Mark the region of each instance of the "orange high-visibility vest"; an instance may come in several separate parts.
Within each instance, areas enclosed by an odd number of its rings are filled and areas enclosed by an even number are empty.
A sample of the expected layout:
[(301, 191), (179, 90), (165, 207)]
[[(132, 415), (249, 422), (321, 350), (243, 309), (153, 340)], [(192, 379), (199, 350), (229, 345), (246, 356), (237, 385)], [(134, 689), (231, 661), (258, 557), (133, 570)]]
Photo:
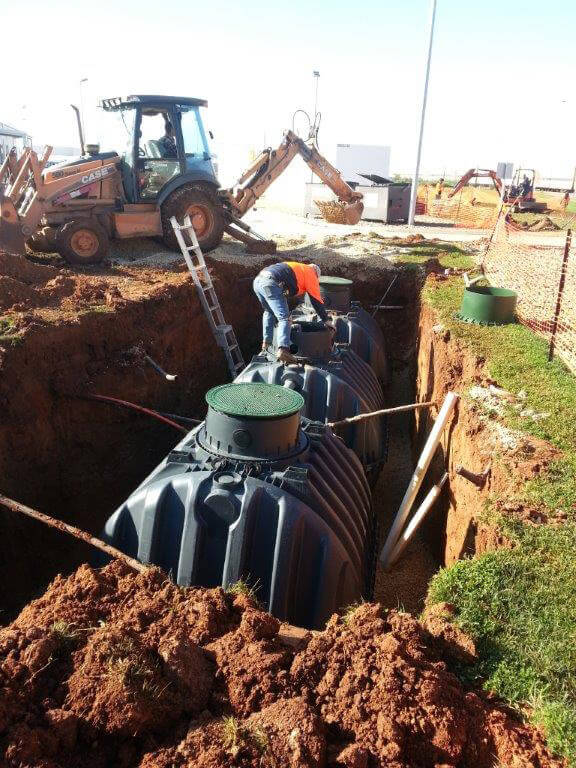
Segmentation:
[(318, 277), (315, 269), (309, 265), (298, 262), (283, 262), (292, 269), (296, 277), (297, 283), (297, 296), (307, 292), (311, 297), (324, 304), (320, 291), (320, 287)]

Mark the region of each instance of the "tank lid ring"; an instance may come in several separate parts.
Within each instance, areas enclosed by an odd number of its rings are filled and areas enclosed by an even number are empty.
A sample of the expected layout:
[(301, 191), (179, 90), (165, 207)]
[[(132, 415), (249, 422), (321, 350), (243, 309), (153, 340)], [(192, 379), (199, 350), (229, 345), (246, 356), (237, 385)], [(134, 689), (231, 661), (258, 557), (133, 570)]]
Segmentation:
[(348, 279), (335, 276), (330, 276), (326, 275), (319, 278), (320, 285), (331, 286), (349, 286), (353, 285), (353, 281)]
[(205, 397), (207, 403), (214, 410), (230, 416), (263, 419), (272, 419), (291, 415), (301, 410), (304, 405), (304, 399), (298, 392), (281, 386), (255, 382), (240, 382), (221, 385), (208, 390)]

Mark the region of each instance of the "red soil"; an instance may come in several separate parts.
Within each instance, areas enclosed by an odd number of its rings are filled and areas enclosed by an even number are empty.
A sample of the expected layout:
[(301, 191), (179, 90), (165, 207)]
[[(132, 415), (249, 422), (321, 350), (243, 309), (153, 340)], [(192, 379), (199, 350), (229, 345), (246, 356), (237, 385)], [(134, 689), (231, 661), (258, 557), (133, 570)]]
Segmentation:
[(84, 566), (67, 579), (57, 578), (43, 597), (27, 605), (14, 622), (0, 631), (0, 753), (1, 768), (102, 768), (109, 766), (151, 768), (276, 768), (375, 768), (445, 768), (460, 766), (491, 768), (495, 763), (540, 768), (562, 766), (547, 750), (541, 735), (487, 696), (465, 689), (452, 672), (455, 665), (475, 656), (470, 641), (450, 629), (440, 614), (429, 617), (429, 631), (409, 615), (383, 611), (379, 605), (365, 604), (344, 618), (334, 616), (323, 632), (293, 637), (272, 617), (259, 611), (250, 597), (226, 595), (222, 590), (182, 589), (170, 583), (158, 568), (136, 576), (119, 562), (98, 571)]

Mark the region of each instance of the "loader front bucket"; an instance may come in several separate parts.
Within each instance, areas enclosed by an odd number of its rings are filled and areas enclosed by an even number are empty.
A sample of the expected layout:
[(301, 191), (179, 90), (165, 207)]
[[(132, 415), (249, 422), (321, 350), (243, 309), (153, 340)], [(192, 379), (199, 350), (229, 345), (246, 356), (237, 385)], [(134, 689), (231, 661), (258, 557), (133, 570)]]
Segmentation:
[(359, 200), (354, 203), (344, 205), (344, 209), (345, 219), (347, 224), (353, 225), (357, 224), (360, 220), (363, 212), (364, 207), (362, 202), (363, 201)]
[(0, 192), (0, 249), (10, 253), (26, 255), (25, 242), (25, 238), (22, 229), (21, 223), (14, 205), (10, 199)]

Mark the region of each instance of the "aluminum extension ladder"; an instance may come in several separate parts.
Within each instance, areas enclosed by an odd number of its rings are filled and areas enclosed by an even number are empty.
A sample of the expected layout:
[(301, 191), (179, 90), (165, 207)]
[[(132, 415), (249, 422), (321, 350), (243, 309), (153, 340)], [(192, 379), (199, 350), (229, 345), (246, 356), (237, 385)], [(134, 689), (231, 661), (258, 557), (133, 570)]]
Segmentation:
[[(194, 281), (206, 316), (218, 345), (223, 349), (232, 379), (246, 366), (232, 326), (226, 323), (215, 289), (189, 215), (186, 215), (181, 226), (174, 215), (170, 221), (185, 261)], [(183, 233), (187, 234), (191, 246), (187, 245)]]

